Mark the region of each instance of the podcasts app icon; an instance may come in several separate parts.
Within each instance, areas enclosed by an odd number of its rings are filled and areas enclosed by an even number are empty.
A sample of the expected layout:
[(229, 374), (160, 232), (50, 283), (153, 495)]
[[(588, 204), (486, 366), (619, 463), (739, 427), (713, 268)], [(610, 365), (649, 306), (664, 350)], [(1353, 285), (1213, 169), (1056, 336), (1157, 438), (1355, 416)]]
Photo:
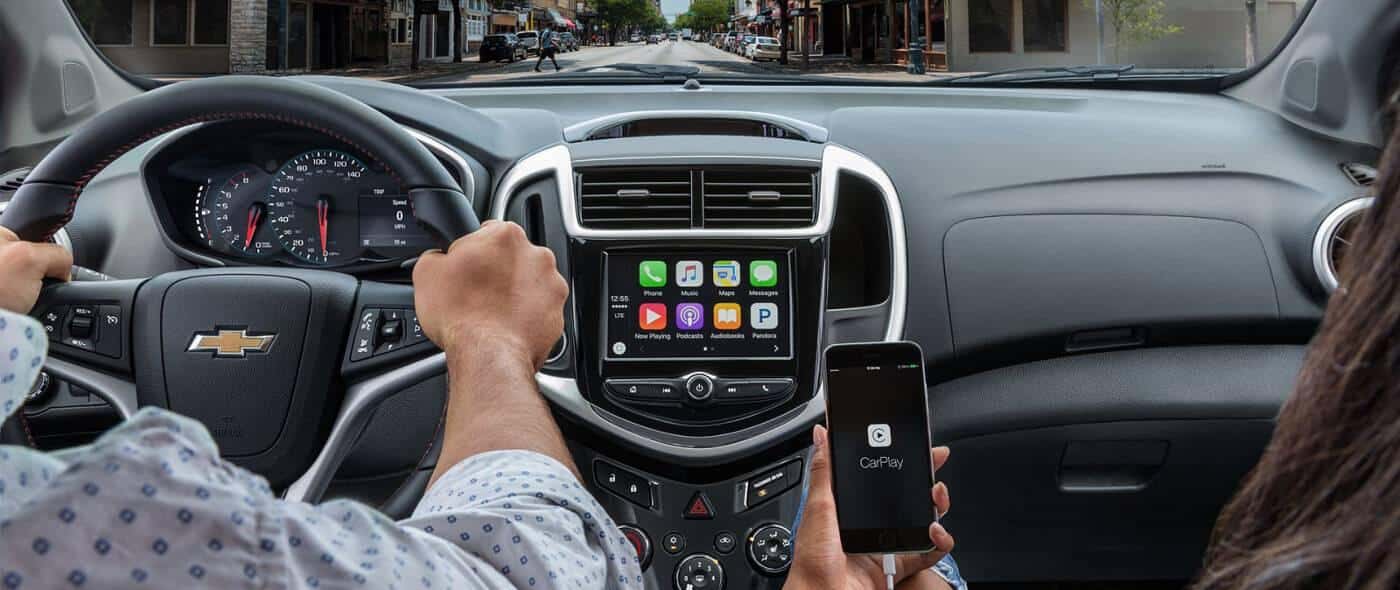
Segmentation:
[(679, 329), (685, 331), (696, 331), (704, 329), (704, 306), (699, 303), (681, 303), (676, 306), (676, 324)]

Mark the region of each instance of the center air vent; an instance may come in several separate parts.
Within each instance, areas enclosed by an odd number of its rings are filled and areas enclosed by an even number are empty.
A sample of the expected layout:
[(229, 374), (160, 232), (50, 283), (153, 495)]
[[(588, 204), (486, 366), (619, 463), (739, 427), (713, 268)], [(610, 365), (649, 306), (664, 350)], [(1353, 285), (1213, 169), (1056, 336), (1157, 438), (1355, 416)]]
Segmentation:
[(790, 168), (748, 167), (707, 169), (703, 171), (703, 219), (705, 228), (782, 228), (805, 227), (813, 224), (816, 211), (816, 174), (810, 169)]
[(579, 176), (579, 207), (582, 226), (607, 229), (666, 229), (691, 227), (692, 201), (691, 171), (687, 168), (653, 167), (630, 168), (598, 168), (582, 171)]

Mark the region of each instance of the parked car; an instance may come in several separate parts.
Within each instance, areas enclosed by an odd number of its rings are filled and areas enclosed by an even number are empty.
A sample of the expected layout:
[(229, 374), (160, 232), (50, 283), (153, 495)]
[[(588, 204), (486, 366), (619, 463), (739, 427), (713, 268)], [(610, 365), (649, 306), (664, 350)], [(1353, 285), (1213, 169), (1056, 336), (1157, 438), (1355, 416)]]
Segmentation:
[(579, 48), (579, 43), (577, 37), (571, 32), (566, 31), (559, 34), (559, 45), (562, 51), (577, 51)]
[(678, 41), (679, 37), (678, 33), (673, 32), (669, 34), (669, 41)]
[(630, 36), (629, 41), (632, 43), (636, 43), (641, 41), (641, 39), (639, 35), (634, 33)]
[(660, 35), (654, 34), (650, 34), (646, 40), (646, 44), (659, 44), (660, 40)]
[(749, 44), (747, 51), (747, 57), (755, 61), (780, 59), (781, 51), (780, 44), (776, 38), (770, 37), (753, 37), (753, 43)]
[(526, 59), (527, 51), (515, 34), (507, 33), (505, 34), (494, 34), (485, 36), (479, 51), (481, 63), (499, 61), (513, 62), (517, 59)]
[(708, 40), (709, 44), (715, 47), (719, 48), (723, 39), (724, 33), (711, 33)]
[(527, 55), (539, 53), (539, 35), (537, 31), (531, 30), (517, 33), (516, 36), (524, 48)]

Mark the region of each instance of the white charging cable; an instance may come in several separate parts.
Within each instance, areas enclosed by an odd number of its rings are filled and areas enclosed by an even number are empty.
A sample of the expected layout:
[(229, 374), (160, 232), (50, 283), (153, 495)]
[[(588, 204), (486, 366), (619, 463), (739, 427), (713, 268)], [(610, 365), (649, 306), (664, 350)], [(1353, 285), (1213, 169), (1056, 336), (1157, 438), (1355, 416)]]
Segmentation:
[(896, 563), (894, 554), (883, 554), (882, 561), (883, 571), (886, 578), (887, 585), (887, 590), (894, 590), (895, 586)]

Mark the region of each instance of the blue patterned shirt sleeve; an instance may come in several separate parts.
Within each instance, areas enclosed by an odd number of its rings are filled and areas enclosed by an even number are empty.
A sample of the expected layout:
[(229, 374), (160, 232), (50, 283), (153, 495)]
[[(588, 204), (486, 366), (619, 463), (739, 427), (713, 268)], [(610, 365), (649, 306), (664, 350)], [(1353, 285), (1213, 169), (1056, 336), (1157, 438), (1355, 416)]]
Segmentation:
[[(231, 588), (640, 588), (639, 564), (616, 526), (570, 472), (555, 460), (526, 451), (501, 451), (474, 456), (457, 465), (432, 486), (412, 518), (398, 523), (364, 504), (339, 499), (316, 506), (275, 498), (264, 479), (223, 460), (204, 426), (194, 420), (149, 407), (63, 460), (30, 449), (0, 446), (0, 590), (31, 588), (204, 587)], [(18, 348), (14, 361), (0, 364), (0, 378), (12, 371), (15, 378), (0, 384), (0, 404), (10, 401), (15, 412), (44, 357), (46, 338), (25, 339), (22, 328), (42, 329), (30, 318), (0, 312), (0, 356)]]

